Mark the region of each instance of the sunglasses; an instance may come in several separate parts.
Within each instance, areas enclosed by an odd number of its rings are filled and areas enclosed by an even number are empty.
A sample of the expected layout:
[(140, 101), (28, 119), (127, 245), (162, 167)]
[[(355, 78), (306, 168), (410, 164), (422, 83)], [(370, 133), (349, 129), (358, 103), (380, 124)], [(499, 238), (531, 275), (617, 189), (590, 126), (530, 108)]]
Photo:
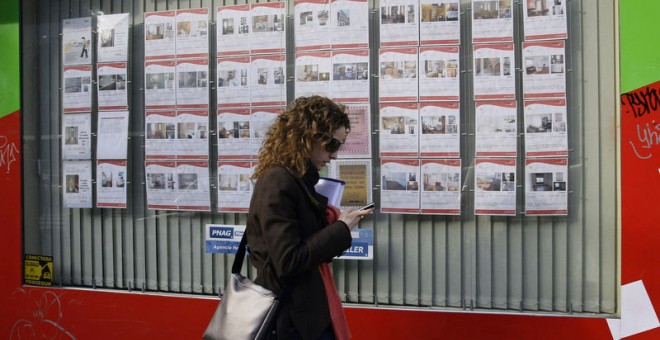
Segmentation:
[(337, 152), (343, 143), (339, 140), (335, 138), (333, 138), (325, 144), (325, 148), (329, 153), (333, 153)]

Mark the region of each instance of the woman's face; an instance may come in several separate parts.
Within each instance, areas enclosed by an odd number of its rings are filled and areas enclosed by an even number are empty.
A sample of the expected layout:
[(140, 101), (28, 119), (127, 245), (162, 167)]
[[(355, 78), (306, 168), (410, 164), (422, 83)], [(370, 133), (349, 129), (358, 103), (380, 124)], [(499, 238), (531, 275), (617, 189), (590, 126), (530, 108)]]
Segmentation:
[[(338, 152), (338, 150), (331, 152), (327, 150), (326, 145), (321, 141), (314, 143), (311, 156), (311, 161), (317, 170), (322, 170), (332, 159), (336, 159)], [(337, 140), (343, 144), (345, 142), (348, 132), (345, 127), (341, 127), (334, 131), (333, 138)]]

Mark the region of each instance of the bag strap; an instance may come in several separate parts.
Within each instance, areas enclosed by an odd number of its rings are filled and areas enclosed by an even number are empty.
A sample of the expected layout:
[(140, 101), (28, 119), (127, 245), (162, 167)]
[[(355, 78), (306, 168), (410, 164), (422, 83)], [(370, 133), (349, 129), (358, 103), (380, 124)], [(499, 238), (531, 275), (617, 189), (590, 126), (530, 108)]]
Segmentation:
[(240, 273), (243, 263), (244, 257), (245, 257), (247, 241), (246, 234), (244, 233), (243, 235), (233, 262), (232, 267), (232, 273), (236, 274)]

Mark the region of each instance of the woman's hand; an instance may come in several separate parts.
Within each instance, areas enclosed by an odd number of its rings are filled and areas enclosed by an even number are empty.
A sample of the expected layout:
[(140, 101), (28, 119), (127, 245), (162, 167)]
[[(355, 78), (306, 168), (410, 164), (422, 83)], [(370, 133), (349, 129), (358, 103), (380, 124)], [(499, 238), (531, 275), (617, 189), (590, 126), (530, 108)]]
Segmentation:
[(359, 221), (365, 216), (369, 214), (373, 213), (375, 208), (371, 208), (366, 210), (361, 210), (349, 209), (341, 212), (339, 220), (345, 223), (348, 227), (351, 230), (357, 226)]

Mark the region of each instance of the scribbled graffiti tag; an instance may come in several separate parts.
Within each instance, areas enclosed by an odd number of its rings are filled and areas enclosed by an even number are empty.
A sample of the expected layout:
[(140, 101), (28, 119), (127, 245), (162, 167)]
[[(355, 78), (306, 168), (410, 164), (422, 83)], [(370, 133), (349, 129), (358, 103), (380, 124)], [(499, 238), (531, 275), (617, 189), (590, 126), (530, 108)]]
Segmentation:
[(13, 162), (17, 161), (17, 154), (20, 152), (14, 143), (9, 143), (7, 136), (0, 136), (0, 172), (6, 165), (6, 171), (7, 173), (11, 172), (11, 166)]

